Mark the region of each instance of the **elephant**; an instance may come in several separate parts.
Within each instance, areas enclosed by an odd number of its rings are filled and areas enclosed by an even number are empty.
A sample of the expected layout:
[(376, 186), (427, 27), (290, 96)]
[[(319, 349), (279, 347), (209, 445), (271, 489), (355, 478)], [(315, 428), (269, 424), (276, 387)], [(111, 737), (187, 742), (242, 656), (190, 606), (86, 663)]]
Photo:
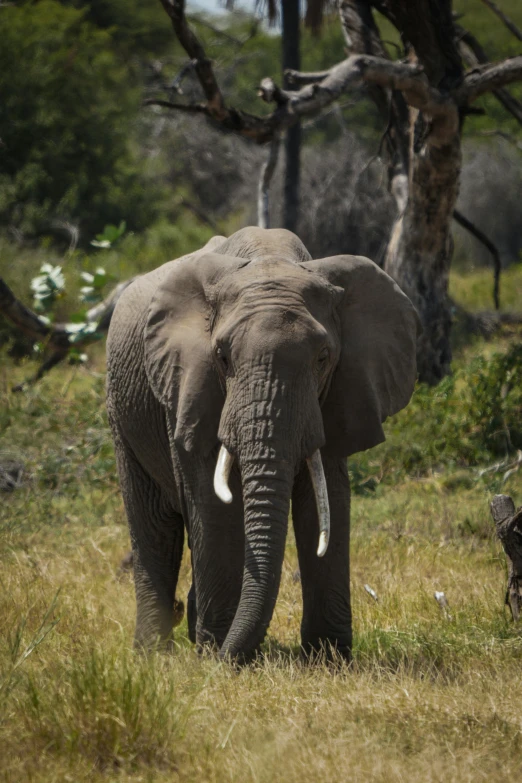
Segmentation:
[(296, 235), (286, 230), (247, 227), (228, 237), (215, 236), (200, 250), (170, 262), (136, 279), (123, 293), (112, 316), (107, 343), (107, 407), (132, 545), (136, 602), (135, 646), (142, 649), (171, 643), (176, 591), (186, 531), (190, 548), (193, 579), (187, 609), (190, 638), (200, 651), (210, 647), (224, 660), (247, 661), (258, 653), (272, 617), (280, 584), (291, 503), (302, 590), (301, 650), (306, 657), (324, 649), (350, 660), (352, 643), (349, 560), (350, 496), (347, 457), (384, 441), (382, 422), (408, 404), (416, 379), (417, 313), (408, 298), (385, 272), (367, 258), (346, 255), (314, 260)]

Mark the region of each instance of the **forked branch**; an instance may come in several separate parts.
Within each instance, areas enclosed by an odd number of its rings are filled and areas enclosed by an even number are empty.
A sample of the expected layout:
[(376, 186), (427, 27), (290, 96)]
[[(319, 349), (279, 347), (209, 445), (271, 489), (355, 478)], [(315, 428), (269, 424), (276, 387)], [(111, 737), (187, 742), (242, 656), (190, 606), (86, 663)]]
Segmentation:
[(522, 80), (522, 54), (505, 60), (499, 63), (493, 63), (480, 66), (467, 73), (461, 87), (454, 91), (455, 100), (461, 105), (468, 102), (472, 102), (485, 93), (490, 92), (514, 82)]
[(388, 57), (357, 53), (326, 71), (309, 74), (291, 71), (289, 75), (294, 85), (305, 85), (295, 91), (282, 90), (270, 79), (263, 80), (257, 93), (267, 102), (276, 104), (277, 108), (266, 117), (249, 114), (227, 105), (213, 70), (212, 64), (196, 35), (187, 22), (183, 0), (160, 0), (171, 21), (175, 34), (191, 60), (205, 98), (205, 103), (189, 105), (151, 99), (147, 103), (186, 112), (203, 114), (216, 123), (224, 130), (233, 132), (261, 143), (266, 143), (303, 117), (317, 114), (352, 88), (365, 84), (401, 92), (408, 104), (434, 119), (432, 136), (439, 136), (442, 140), (458, 130), (458, 111), (484, 93), (522, 79), (522, 57), (516, 57), (497, 64), (490, 64), (469, 72), (459, 86), (452, 90), (433, 88), (422, 65), (412, 62), (391, 61)]

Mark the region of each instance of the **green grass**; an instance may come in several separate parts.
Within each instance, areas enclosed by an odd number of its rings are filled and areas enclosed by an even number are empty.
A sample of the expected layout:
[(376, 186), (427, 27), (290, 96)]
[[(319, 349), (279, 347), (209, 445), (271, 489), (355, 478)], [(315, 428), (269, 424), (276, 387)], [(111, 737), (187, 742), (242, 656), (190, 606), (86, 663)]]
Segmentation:
[[(493, 293), (493, 270), (479, 269), (471, 272), (461, 272), (457, 270), (453, 270), (450, 275), (450, 282), (449, 291), (450, 295), (461, 307), (470, 312), (476, 312), (486, 310), (494, 310)], [(516, 264), (504, 270), (501, 275), (500, 286), (500, 297), (501, 311), (519, 311), (522, 298), (522, 264)]]
[[(0, 462), (7, 457), (25, 463), (23, 486), (0, 497), (0, 780), (12, 782), (115, 781), (286, 781), (293, 783), (349, 777), (369, 781), (501, 781), (522, 774), (520, 704), (522, 696), (522, 635), (503, 606), (506, 577), (505, 558), (494, 534), (488, 506), (493, 493), (503, 491), (522, 501), (522, 470), (505, 477), (504, 469), (479, 476), (479, 469), (517, 454), (500, 449), (477, 402), (519, 371), (518, 336), (507, 333), (490, 343), (474, 342), (456, 360), (454, 378), (435, 390), (418, 389), (410, 407), (387, 425), (388, 443), (349, 462), (354, 486), (352, 517), (352, 583), (355, 639), (353, 667), (336, 671), (301, 665), (298, 653), (301, 600), (294, 538), (289, 534), (280, 593), (261, 662), (238, 672), (211, 657), (200, 659), (188, 641), (185, 619), (177, 630), (175, 653), (144, 658), (131, 650), (135, 606), (131, 577), (118, 566), (129, 545), (104, 407), (103, 346), (96, 347), (86, 368), (59, 367), (28, 393), (15, 395), (9, 389), (32, 371), (0, 356)], [(515, 433), (520, 425), (518, 386), (503, 393), (500, 413)], [(184, 554), (178, 594), (184, 600), (191, 580), (188, 553)], [(450, 612), (442, 613), (433, 592), (444, 591)], [(367, 583), (377, 593), (377, 602), (364, 590)], [(506, 357), (516, 357), (509, 370)]]

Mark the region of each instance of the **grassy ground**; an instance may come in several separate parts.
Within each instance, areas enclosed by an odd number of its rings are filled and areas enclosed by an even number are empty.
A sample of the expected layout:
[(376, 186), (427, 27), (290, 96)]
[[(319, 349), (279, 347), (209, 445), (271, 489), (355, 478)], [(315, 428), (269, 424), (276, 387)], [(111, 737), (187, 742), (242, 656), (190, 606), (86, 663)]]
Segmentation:
[[(313, 781), (344, 778), (369, 781), (501, 781), (522, 774), (521, 668), (522, 636), (503, 607), (506, 573), (504, 556), (493, 534), (488, 505), (493, 492), (504, 491), (522, 503), (522, 474), (493, 471), (480, 476), (479, 468), (510, 459), (507, 440), (499, 442), (479, 410), (477, 386), (503, 368), (502, 429), (516, 442), (522, 420), (519, 395), (507, 383), (517, 369), (507, 369), (491, 356), (513, 352), (520, 336), (507, 333), (491, 344), (473, 343), (457, 360), (455, 378), (440, 390), (418, 390), (411, 408), (389, 425), (389, 442), (350, 464), (354, 487), (352, 561), (355, 656), (352, 668), (337, 672), (301, 666), (298, 655), (301, 602), (294, 540), (289, 537), (279, 598), (262, 662), (238, 673), (211, 658), (200, 660), (187, 640), (185, 620), (177, 630), (175, 655), (144, 658), (131, 652), (135, 602), (131, 578), (118, 567), (129, 544), (104, 410), (103, 357), (99, 346), (87, 368), (60, 367), (37, 387), (23, 395), (13, 395), (9, 389), (29, 371), (0, 358), (0, 460), (19, 459), (27, 466), (23, 485), (0, 499), (0, 781), (253, 781)], [(178, 595), (184, 599), (191, 578), (185, 557)], [(450, 611), (444, 614), (432, 595), (444, 590)], [(377, 593), (377, 602), (365, 591), (366, 583)], [(417, 454), (405, 470), (408, 452)]]

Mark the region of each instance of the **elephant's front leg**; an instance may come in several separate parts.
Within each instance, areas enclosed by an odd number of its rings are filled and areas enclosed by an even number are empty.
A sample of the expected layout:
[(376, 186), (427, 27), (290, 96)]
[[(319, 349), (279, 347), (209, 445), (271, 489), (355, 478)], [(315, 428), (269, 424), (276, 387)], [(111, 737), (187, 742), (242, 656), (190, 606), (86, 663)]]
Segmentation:
[(303, 616), (301, 628), (302, 648), (309, 655), (324, 648), (328, 652), (333, 648), (346, 659), (351, 659), (352, 633), (350, 595), (349, 556), (350, 509), (350, 488), (345, 460), (335, 459), (322, 455), (322, 459), (328, 488), (331, 525), (330, 539), (326, 554), (321, 559), (317, 555), (319, 528), (314, 494), (307, 466), (304, 464), (295, 481), (292, 499), (292, 514), (297, 545), (303, 597)]
[(213, 488), (213, 479), (216, 462), (214, 455), (184, 470), (184, 500), (189, 522), (193, 581), (189, 597), (190, 607), (189, 611), (190, 635), (193, 640), (195, 618), (195, 640), (200, 650), (206, 645), (217, 650), (222, 646), (236, 613), (241, 593), (244, 558), (244, 529), (242, 495), (239, 474), (234, 471), (229, 479), (234, 501), (230, 505), (223, 503), (216, 495)]
[(131, 451), (115, 433), (116, 453), (121, 486), (131, 535), (137, 611), (136, 617), (135, 646), (140, 649), (152, 649), (159, 643), (163, 644), (170, 639), (175, 619), (175, 594), (183, 549), (184, 535), (183, 519), (174, 509), (170, 501), (155, 482), (143, 469)]

